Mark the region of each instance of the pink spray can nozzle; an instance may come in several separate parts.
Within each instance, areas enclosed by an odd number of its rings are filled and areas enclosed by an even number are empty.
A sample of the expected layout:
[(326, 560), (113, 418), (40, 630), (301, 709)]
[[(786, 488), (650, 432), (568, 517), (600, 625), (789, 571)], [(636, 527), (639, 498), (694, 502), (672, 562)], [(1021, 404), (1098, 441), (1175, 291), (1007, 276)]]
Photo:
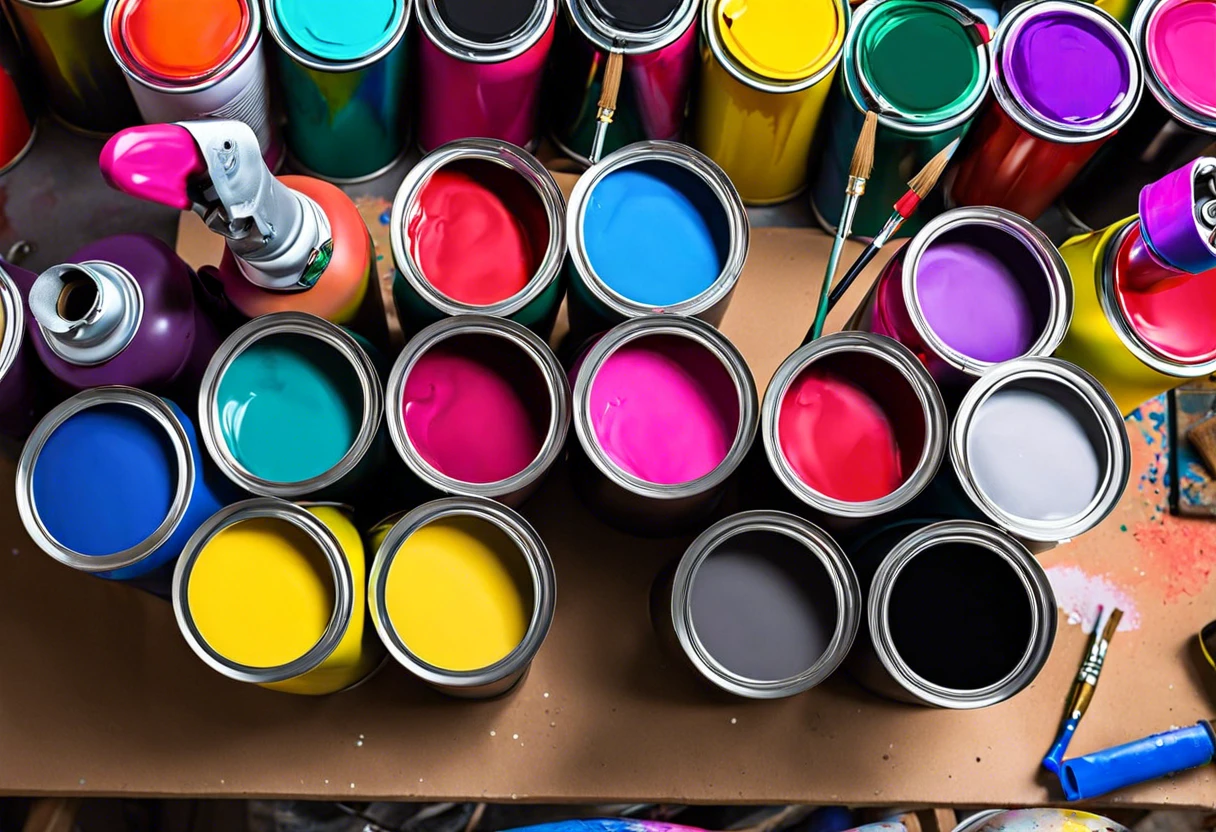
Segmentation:
[(1216, 268), (1216, 157), (1199, 157), (1183, 167), (1144, 187), (1139, 196), (1139, 213), (1143, 238), (1153, 254), (1167, 266), (1186, 273), (1199, 274)]
[(177, 124), (156, 124), (129, 128), (114, 134), (103, 147), (99, 161), (102, 174), (108, 185), (128, 195), (181, 210), (189, 210), (194, 203), (189, 193), (191, 180), (207, 173), (206, 161), (191, 133)]

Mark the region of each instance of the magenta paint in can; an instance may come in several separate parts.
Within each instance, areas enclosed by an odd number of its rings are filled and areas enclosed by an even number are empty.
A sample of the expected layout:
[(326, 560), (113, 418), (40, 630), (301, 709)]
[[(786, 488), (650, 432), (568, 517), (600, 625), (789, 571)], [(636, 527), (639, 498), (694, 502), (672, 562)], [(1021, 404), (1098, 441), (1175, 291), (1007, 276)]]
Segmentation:
[(50, 402), (46, 373), (29, 343), (26, 315), (26, 298), (35, 278), (34, 274), (0, 260), (0, 434), (15, 439), (23, 439), (34, 426)]
[(425, 153), (454, 140), (477, 137), (501, 139), (532, 150), (538, 141), (540, 94), (546, 61), (555, 35), (556, 0), (421, 0), (418, 4), (420, 93), (419, 144)]

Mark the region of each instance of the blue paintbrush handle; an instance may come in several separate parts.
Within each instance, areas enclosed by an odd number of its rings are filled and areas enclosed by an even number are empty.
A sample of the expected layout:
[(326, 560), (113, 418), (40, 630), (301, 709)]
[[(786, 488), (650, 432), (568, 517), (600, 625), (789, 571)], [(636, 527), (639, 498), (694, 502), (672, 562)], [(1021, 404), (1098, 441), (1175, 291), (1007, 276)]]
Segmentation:
[(1216, 731), (1210, 722), (1202, 721), (1196, 725), (1159, 734), (1064, 762), (1060, 771), (1061, 784), (1068, 800), (1081, 800), (1099, 796), (1127, 786), (1156, 779), (1170, 774), (1210, 763), (1216, 755)]

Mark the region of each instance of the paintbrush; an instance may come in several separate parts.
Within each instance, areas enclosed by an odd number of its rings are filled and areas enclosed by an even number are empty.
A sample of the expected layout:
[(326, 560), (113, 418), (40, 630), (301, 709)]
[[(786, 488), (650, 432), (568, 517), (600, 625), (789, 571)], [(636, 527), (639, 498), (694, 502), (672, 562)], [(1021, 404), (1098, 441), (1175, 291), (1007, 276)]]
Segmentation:
[(909, 189), (895, 204), (893, 213), (880, 231), (850, 267), (842, 279), (831, 291), (829, 302), (829, 311), (833, 308), (864, 269), (874, 258), (880, 250), (899, 230), (937, 183), (959, 144), (959, 139), (955, 139), (933, 157), (909, 183)]
[(828, 298), (845, 239), (849, 236), (857, 205), (865, 190), (866, 183), (873, 169), (874, 153), (878, 115), (874, 110), (867, 110), (850, 165), (849, 175), (846, 186), (844, 203), (825, 272), (824, 280), (820, 293), (816, 314), (808, 340), (816, 339), (821, 336), (828, 309)]
[(1086, 657), (1082, 664), (1077, 678), (1071, 690), (1063, 721), (1055, 742), (1041, 763), (1048, 771), (1058, 775), (1063, 758), (1082, 717), (1086, 712), (1092, 700), (1110, 643), (1122, 619), (1122, 611), (1117, 608), (1110, 614), (1099, 638), (1097, 625)]
[(602, 85), (600, 98), (597, 103), (597, 121), (589, 161), (593, 164), (597, 163), (602, 156), (608, 127), (613, 121), (616, 110), (623, 70), (623, 53), (615, 48), (609, 52)]

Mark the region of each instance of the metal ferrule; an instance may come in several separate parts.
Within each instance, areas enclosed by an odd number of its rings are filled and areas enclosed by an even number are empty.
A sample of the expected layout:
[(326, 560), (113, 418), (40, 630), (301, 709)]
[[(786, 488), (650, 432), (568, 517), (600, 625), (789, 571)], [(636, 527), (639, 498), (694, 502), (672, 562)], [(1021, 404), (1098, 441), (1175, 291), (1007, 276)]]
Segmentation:
[[(172, 581), (172, 601), (179, 628), (190, 647), (212, 669), (236, 681), (262, 685), (283, 682), (299, 677), (317, 668), (332, 654), (344, 637), (355, 615), (364, 611), (355, 609), (355, 579), (350, 564), (338, 538), (322, 521), (301, 506), (278, 499), (259, 497), (236, 503), (221, 509), (202, 524), (188, 542), (177, 562)], [(323, 554), (331, 574), (334, 592), (334, 606), (327, 626), (318, 642), (300, 657), (284, 665), (266, 668), (248, 666), (233, 661), (214, 650), (205, 640), (194, 622), (189, 603), (189, 585), (192, 570), (198, 558), (212, 539), (225, 530), (241, 522), (255, 519), (268, 519), (290, 524), (309, 538)]]
[[(845, 659), (859, 630), (863, 607), (858, 579), (846, 556), (834, 539), (820, 528), (801, 518), (783, 512), (766, 510), (738, 513), (715, 523), (692, 542), (680, 560), (672, 580), (669, 603), (663, 611), (667, 620), (655, 623), (673, 631), (679, 646), (696, 671), (711, 683), (732, 694), (753, 699), (776, 699), (796, 695), (817, 686), (831, 675)], [(818, 661), (797, 676), (775, 681), (758, 681), (733, 673), (717, 661), (706, 649), (697, 636), (692, 615), (691, 589), (701, 564), (729, 538), (751, 532), (768, 532), (792, 538), (805, 548), (809, 557), (818, 560), (827, 574), (834, 590), (837, 614), (836, 625), (831, 638)]]
[(20, 354), (25, 342), (26, 319), (25, 308), (21, 293), (16, 284), (4, 268), (4, 263), (0, 262), (0, 331), (0, 383), (4, 380)]
[[(49, 412), (37, 425), (25, 444), (17, 465), (15, 490), (18, 512), (29, 536), (43, 551), (64, 565), (87, 573), (105, 573), (131, 566), (149, 557), (171, 537), (183, 519), (190, 503), (197, 474), (188, 433), (174, 412), (162, 399), (135, 388), (115, 386), (89, 389), (68, 399)], [(43, 447), (52, 434), (71, 417), (91, 407), (117, 405), (138, 409), (164, 431), (164, 439), (172, 450), (178, 480), (166, 517), (152, 534), (132, 548), (104, 556), (85, 555), (65, 547), (52, 537), (40, 519), (33, 484), (33, 474)]]
[(29, 309), (52, 352), (66, 362), (79, 366), (95, 366), (110, 360), (123, 351), (133, 340), (141, 325), (144, 303), (140, 285), (127, 270), (113, 263), (102, 261), (87, 261), (79, 264), (61, 264), (43, 272), (35, 281), (29, 293)]
[[(565, 373), (549, 346), (534, 333), (513, 321), (484, 315), (464, 315), (438, 321), (425, 328), (410, 340), (393, 365), (387, 384), (385, 410), (389, 436), (398, 453), (414, 475), (428, 486), (444, 493), (468, 497), (491, 498), (510, 505), (519, 505), (538, 488), (548, 471), (562, 454), (571, 419), (571, 393)], [(445, 340), (474, 335), (502, 338), (504, 349), (517, 349), (535, 364), (543, 379), (547, 391), (550, 417), (545, 437), (537, 457), (522, 470), (508, 479), (487, 483), (474, 483), (457, 480), (439, 471), (424, 459), (414, 445), (406, 429), (403, 409), (405, 385), (417, 361), (426, 353)]]
[(605, 20), (592, 9), (585, 0), (564, 0), (564, 6), (577, 29), (598, 49), (608, 52), (615, 51), (625, 55), (644, 54), (657, 51), (678, 40), (696, 18), (700, 0), (682, 0), (679, 10), (662, 26), (646, 32), (628, 31), (618, 27)]
[(1164, 0), (1139, 0), (1130, 28), (1131, 37), (1139, 54), (1143, 56), (1145, 83), (1152, 95), (1173, 118), (1182, 124), (1204, 133), (1212, 134), (1216, 132), (1216, 118), (1197, 111), (1177, 98), (1162, 81), (1148, 56), (1148, 33), (1150, 24), (1164, 4)]
[[(1054, 543), (1069, 540), (1091, 529), (1112, 512), (1122, 495), (1130, 474), (1131, 450), (1121, 413), (1105, 388), (1089, 373), (1066, 361), (1047, 357), (1031, 357), (1005, 362), (987, 371), (966, 394), (958, 408), (951, 430), (949, 451), (952, 465), (964, 492), (993, 524), (1021, 539), (1039, 543)], [(985, 402), (1000, 390), (1025, 387), (1070, 402), (1068, 409), (1080, 420), (1101, 462), (1102, 479), (1090, 504), (1073, 516), (1050, 520), (1037, 520), (1014, 515), (1004, 510), (981, 489), (972, 472), (968, 449), (968, 439), (974, 419)]]
[[(946, 409), (936, 383), (913, 353), (901, 344), (887, 337), (863, 332), (841, 332), (822, 337), (800, 347), (779, 366), (767, 388), (761, 410), (761, 435), (768, 464), (786, 490), (809, 507), (830, 517), (858, 520), (883, 514), (904, 506), (922, 492), (936, 474), (944, 458), (948, 423)], [(822, 358), (852, 354), (882, 361), (896, 371), (913, 391), (920, 406), (924, 427), (924, 447), (915, 467), (897, 489), (879, 499), (863, 502), (848, 502), (831, 497), (812, 488), (800, 478), (782, 451), (778, 431), (781, 406), (793, 382), (808, 368)]]
[[(531, 154), (516, 145), (496, 139), (471, 138), (454, 141), (427, 154), (405, 177), (394, 198), (390, 223), (390, 236), (393, 259), (400, 275), (426, 303), (448, 316), (475, 314), (509, 317), (519, 312), (559, 279), (566, 254), (566, 205), (561, 190), (547, 169)], [(434, 174), (449, 164), (465, 160), (480, 160), (500, 165), (516, 173), (533, 187), (543, 206), (549, 230), (547, 247), (534, 275), (520, 292), (502, 301), (487, 305), (473, 305), (448, 297), (433, 286), (411, 254), (407, 239), (407, 224), (424, 189)]]
[[(227, 478), (246, 491), (263, 496), (291, 499), (319, 492), (339, 484), (356, 470), (375, 443), (383, 411), (383, 390), (375, 364), (358, 342), (345, 330), (317, 316), (299, 312), (279, 312), (261, 316), (243, 325), (223, 342), (212, 357), (201, 380), (198, 404), (199, 432), (212, 460)], [(264, 479), (249, 472), (233, 455), (224, 437), (218, 393), (225, 373), (238, 356), (257, 342), (269, 337), (288, 334), (308, 337), (326, 345), (347, 361), (358, 379), (362, 396), (362, 418), (359, 431), (352, 445), (340, 461), (327, 471), (309, 479), (296, 482), (277, 482)], [(300, 418), (308, 419), (308, 414), (299, 414)]]
[[(543, 541), (532, 526), (518, 513), (494, 501), (475, 497), (450, 497), (423, 504), (410, 512), (389, 519), (378, 528), (391, 524), (375, 556), (371, 569), (368, 588), (368, 602), (373, 623), (389, 653), (412, 674), (449, 695), (465, 698), (486, 698), (500, 695), (512, 689), (524, 677), (550, 628), (554, 614), (556, 585), (553, 565)], [(490, 524), (502, 532), (518, 547), (530, 573), (533, 607), (530, 622), (522, 640), (507, 656), (489, 667), (471, 671), (453, 671), (437, 667), (417, 658), (397, 632), (388, 610), (385, 589), (394, 558), (406, 539), (423, 526), (438, 519), (453, 516), (472, 517)]]
[(498, 63), (507, 61), (528, 51), (543, 37), (556, 13), (556, 0), (536, 0), (532, 13), (520, 31), (506, 39), (495, 43), (483, 43), (461, 37), (446, 24), (438, 10), (435, 0), (417, 0), (419, 25), (424, 36), (441, 50), (459, 61), (478, 63)]
[(393, 51), (406, 35), (413, 8), (413, 0), (406, 0), (402, 18), (392, 38), (382, 46), (373, 52), (350, 61), (337, 61), (320, 58), (303, 49), (285, 33), (277, 15), (273, 12), (266, 14), (265, 25), (267, 30), (278, 46), (295, 62), (309, 69), (331, 73), (350, 72), (370, 66)]

